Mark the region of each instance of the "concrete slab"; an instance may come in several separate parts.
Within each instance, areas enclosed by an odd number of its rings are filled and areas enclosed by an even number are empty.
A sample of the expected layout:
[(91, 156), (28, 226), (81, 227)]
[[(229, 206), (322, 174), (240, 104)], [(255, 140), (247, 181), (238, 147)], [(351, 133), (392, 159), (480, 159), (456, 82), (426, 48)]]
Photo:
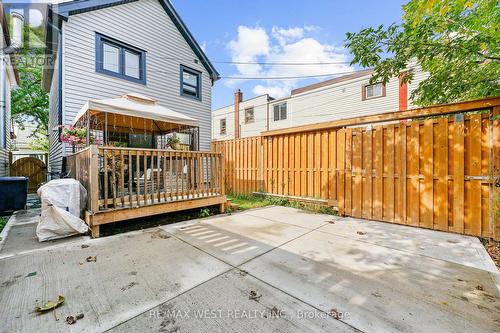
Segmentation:
[(191, 221), (186, 223), (163, 226), (161, 228), (182, 240), (234, 266), (237, 266), (253, 258), (304, 234), (311, 230), (284, 223), (279, 223), (272, 220), (245, 214), (231, 214), (233, 215), (218, 216), (200, 220)]
[[(37, 251), (0, 260), (0, 303), (5, 305), (0, 313), (1, 332), (84, 332), (100, 332), (113, 327), (124, 321), (140, 314), (230, 269), (231, 267), (158, 229), (151, 229), (144, 232), (137, 232), (86, 241), (79, 243)], [(34, 314), (34, 308), (48, 300), (56, 299), (59, 294), (66, 297), (66, 303), (55, 311), (60, 320), (56, 321), (52, 313), (41, 315)], [(65, 323), (66, 316), (84, 313), (85, 317), (76, 324), (70, 326)], [(97, 262), (86, 262), (86, 257), (97, 255)], [(88, 248), (81, 248), (82, 243), (88, 244)]]
[(492, 260), (477, 237), (455, 234), (419, 228), (388, 223), (352, 218), (342, 218), (333, 224), (331, 223), (321, 226), (318, 230), (336, 235), (369, 243), (388, 247), (399, 250), (423, 255), (438, 259), (444, 260), (484, 270), (495, 273), (500, 273)]
[(264, 207), (264, 208), (245, 211), (241, 214), (251, 216), (260, 217), (265, 219), (269, 219), (273, 221), (289, 224), (309, 229), (315, 229), (332, 221), (339, 219), (341, 217), (330, 215), (320, 214), (304, 211), (290, 207), (274, 206)]
[(43, 242), (39, 242), (36, 233), (36, 229), (39, 219), (40, 209), (29, 209), (15, 212), (10, 218), (5, 228), (2, 232), (2, 239), (0, 243), (0, 258), (10, 257), (17, 254), (21, 254), (36, 250), (44, 249), (48, 247), (57, 246), (77, 241), (88, 240), (90, 236), (76, 236), (55, 240)]
[[(32, 248), (26, 252), (13, 251), (7, 256), (0, 252), (0, 303), (5, 305), (0, 313), (0, 332), (48, 331), (99, 332), (109, 329), (122, 332), (166, 331), (236, 332), (263, 331), (292, 332), (315, 331), (348, 331), (352, 329), (373, 332), (429, 331), (452, 332), (470, 331), (477, 332), (500, 331), (498, 313), (500, 306), (499, 295), (494, 281), (500, 281), (500, 274), (491, 271), (486, 252), (474, 238), (377, 222), (349, 219), (335, 219), (327, 215), (303, 213), (292, 208), (270, 207), (231, 215), (224, 215), (92, 240), (77, 239), (68, 243), (61, 241), (44, 248)], [(15, 249), (15, 238), (26, 239), (30, 229), (29, 214), (19, 217), (4, 250)], [(56, 310), (58, 322), (53, 314), (35, 315), (34, 307), (50, 299), (56, 299), (58, 294), (66, 297), (66, 303)], [(166, 311), (203, 315), (204, 319), (160, 317)], [(70, 326), (64, 322), (66, 316), (84, 312), (85, 318)], [(243, 318), (254, 310), (266, 311), (267, 318)], [(257, 302), (247, 297), (251, 289), (262, 295)], [(269, 318), (269, 313), (283, 311), (286, 316)], [(97, 262), (86, 262), (84, 258), (97, 254)], [(325, 313), (338, 313), (342, 320), (334, 320)]]
[[(306, 304), (248, 275), (242, 275), (239, 270), (235, 270), (213, 279), (153, 309), (114, 328), (110, 332), (205, 332), (209, 333), (222, 332), (353, 332), (356, 331), (339, 320), (334, 319)], [(257, 301), (249, 299), (249, 295), (252, 290), (261, 296)]]
[(500, 330), (497, 316), (500, 303), (496, 288), (488, 272), (482, 270), (376, 245), (349, 239), (318, 231), (314, 231), (306, 235), (249, 262), (241, 267), (258, 278), (324, 311), (334, 308), (338, 311), (349, 313), (345, 321), (359, 330), (369, 332), (431, 331), (434, 332), (491, 332)]

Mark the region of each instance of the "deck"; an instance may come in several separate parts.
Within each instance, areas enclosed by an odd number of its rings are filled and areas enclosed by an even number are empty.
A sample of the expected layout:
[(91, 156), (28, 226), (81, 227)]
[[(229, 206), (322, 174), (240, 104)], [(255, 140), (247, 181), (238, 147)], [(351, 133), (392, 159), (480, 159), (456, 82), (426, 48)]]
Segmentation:
[(90, 146), (67, 157), (69, 176), (80, 181), (87, 190), (87, 206), (85, 214), (85, 220), (91, 229), (92, 237), (99, 237), (99, 225), (136, 218), (165, 213), (220, 204), (222, 210), (227, 200), (225, 196), (222, 155), (214, 152), (180, 151), (153, 149)]

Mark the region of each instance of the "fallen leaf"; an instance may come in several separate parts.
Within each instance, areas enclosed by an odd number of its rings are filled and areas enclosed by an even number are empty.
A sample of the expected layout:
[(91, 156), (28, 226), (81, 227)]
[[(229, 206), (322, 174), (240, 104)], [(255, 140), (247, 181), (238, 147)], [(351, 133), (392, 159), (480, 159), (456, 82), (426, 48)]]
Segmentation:
[(26, 277), (29, 277), (37, 275), (37, 272), (31, 272), (27, 274)]
[(89, 262), (96, 262), (97, 258), (96, 256), (90, 256), (86, 258), (86, 261)]
[(63, 304), (65, 300), (64, 296), (59, 295), (57, 301), (49, 301), (42, 306), (43, 307), (38, 306), (35, 308), (37, 312), (45, 312), (51, 310), (52, 310)]

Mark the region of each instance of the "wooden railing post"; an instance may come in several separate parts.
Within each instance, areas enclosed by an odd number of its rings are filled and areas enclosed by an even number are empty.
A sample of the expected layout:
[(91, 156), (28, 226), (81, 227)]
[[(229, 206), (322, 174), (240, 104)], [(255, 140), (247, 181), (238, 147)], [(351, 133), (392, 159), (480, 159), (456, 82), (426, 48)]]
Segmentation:
[(88, 211), (92, 214), (98, 211), (99, 207), (99, 172), (98, 168), (99, 156), (98, 147), (95, 145), (91, 145), (89, 152), (90, 157), (89, 174), (89, 192), (88, 194), (90, 198), (89, 203)]

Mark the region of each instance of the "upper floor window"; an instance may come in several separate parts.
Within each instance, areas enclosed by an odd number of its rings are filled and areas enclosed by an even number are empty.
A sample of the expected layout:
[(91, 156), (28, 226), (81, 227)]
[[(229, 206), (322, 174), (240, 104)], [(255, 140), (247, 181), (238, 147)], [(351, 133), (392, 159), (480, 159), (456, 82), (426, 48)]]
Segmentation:
[(146, 62), (145, 51), (139, 49), (100, 34), (96, 34), (96, 71), (105, 74), (135, 82), (137, 83), (146, 84)]
[(277, 104), (273, 106), (273, 117), (274, 121), (284, 120), (287, 119), (287, 104), (285, 103), (280, 103), (282, 104)]
[(184, 96), (193, 98), (197, 99), (201, 99), (201, 72), (192, 69), (181, 65), (181, 80), (180, 84), (181, 88), (181, 95)]
[(245, 109), (245, 123), (251, 123), (255, 121), (254, 112), (254, 108), (252, 107)]
[(363, 90), (362, 99), (364, 100), (378, 97), (382, 97), (385, 96), (385, 87), (386, 86), (381, 83), (375, 83), (375, 84), (363, 86)]
[(220, 133), (221, 135), (226, 134), (226, 119), (224, 118), (225, 119), (220, 119)]

